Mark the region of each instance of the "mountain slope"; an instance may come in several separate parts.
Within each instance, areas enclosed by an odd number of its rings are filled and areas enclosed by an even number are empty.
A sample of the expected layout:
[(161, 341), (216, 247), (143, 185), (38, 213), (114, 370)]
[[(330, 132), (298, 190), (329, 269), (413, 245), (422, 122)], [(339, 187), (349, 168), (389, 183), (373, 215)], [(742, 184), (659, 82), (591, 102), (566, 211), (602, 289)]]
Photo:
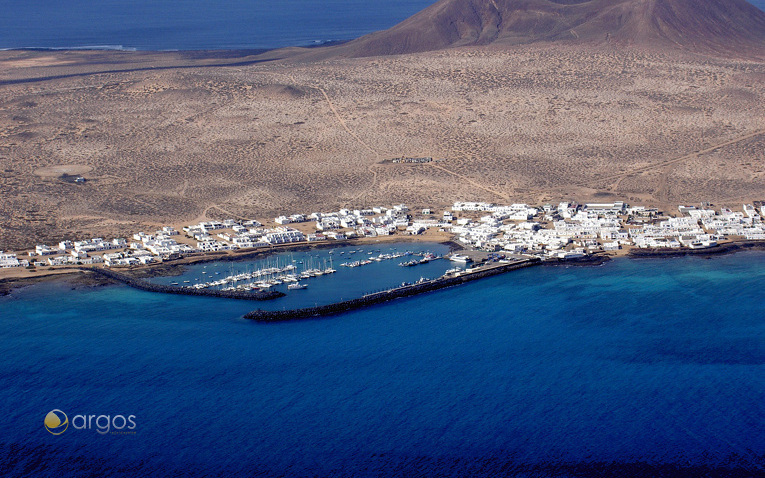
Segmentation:
[(670, 48), (696, 52), (759, 56), (765, 49), (765, 13), (743, 0), (442, 0), (386, 31), (374, 33), (334, 48), (335, 52), (343, 56), (371, 56), (410, 53), (470, 45), (504, 44), (515, 45), (542, 42), (590, 43), (626, 45), (653, 49)]

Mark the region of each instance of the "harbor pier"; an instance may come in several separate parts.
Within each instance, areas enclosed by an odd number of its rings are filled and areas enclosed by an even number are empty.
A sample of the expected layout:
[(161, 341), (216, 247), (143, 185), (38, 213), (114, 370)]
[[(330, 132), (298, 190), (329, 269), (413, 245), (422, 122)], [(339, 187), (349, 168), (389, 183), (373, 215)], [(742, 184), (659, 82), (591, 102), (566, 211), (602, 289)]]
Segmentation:
[(366, 295), (360, 298), (319, 306), (289, 310), (274, 311), (258, 310), (248, 313), (243, 317), (260, 322), (278, 322), (331, 316), (391, 301), (395, 299), (413, 296), (465, 283), (511, 271), (541, 264), (541, 259), (534, 257), (530, 258), (515, 259), (505, 262), (489, 263), (460, 273), (445, 275), (437, 279), (421, 281), (413, 284), (407, 284), (394, 288)]

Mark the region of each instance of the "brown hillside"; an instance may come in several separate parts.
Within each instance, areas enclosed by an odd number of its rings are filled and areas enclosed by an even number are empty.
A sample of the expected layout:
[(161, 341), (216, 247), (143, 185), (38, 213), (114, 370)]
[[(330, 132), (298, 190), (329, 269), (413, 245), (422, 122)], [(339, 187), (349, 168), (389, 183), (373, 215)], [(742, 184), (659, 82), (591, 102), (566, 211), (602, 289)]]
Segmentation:
[(497, 44), (514, 45), (542, 42), (554, 42), (612, 44), (650, 49), (678, 49), (692, 52), (744, 56), (761, 56), (765, 50), (765, 13), (743, 0), (442, 0), (388, 30), (371, 34), (337, 47), (328, 48), (324, 53), (355, 57), (413, 53), (461, 46)]

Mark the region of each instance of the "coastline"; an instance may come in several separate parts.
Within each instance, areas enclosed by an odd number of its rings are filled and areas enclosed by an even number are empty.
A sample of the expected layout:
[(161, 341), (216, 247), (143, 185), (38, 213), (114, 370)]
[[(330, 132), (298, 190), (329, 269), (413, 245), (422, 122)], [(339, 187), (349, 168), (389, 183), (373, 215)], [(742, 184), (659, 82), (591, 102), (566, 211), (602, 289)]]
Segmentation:
[(226, 291), (206, 289), (199, 289), (158, 284), (153, 283), (108, 269), (90, 268), (83, 268), (82, 271), (87, 272), (113, 280), (118, 281), (133, 288), (144, 291), (178, 295), (183, 295), (232, 299), (243, 300), (270, 300), (285, 296), (284, 293), (276, 291), (252, 291), (248, 292), (240, 291)]
[(394, 235), (370, 238), (348, 239), (336, 241), (306, 242), (275, 245), (264, 248), (236, 251), (202, 253), (188, 256), (183, 258), (154, 265), (139, 266), (124, 270), (137, 277), (173, 276), (182, 274), (182, 268), (186, 266), (214, 262), (234, 262), (264, 257), (283, 252), (299, 252), (320, 249), (332, 249), (337, 247), (367, 245), (381, 243), (418, 242), (431, 242), (448, 246), (452, 251), (463, 247), (452, 240), (448, 240), (424, 236), (398, 236)]
[[(336, 247), (365, 245), (381, 243), (420, 242), (431, 242), (447, 246), (452, 250), (462, 249), (462, 246), (450, 239), (425, 235), (415, 236), (401, 236), (394, 235), (369, 238), (349, 239), (331, 242), (327, 241), (308, 243), (295, 243), (269, 246), (271, 247), (237, 251), (199, 253), (160, 263), (118, 269), (117, 274), (135, 280), (157, 277), (169, 277), (181, 275), (187, 266), (212, 262), (236, 262), (260, 258), (283, 252), (295, 252), (319, 249), (331, 249)], [(124, 281), (102, 274), (88, 274), (88, 280), (78, 278), (88, 272), (105, 270), (85, 267), (70, 266), (41, 271), (17, 270), (9, 270), (20, 275), (13, 274), (0, 278), (0, 297), (8, 295), (14, 290), (49, 281), (76, 281), (79, 287), (98, 287), (115, 284)]]
[(67, 282), (71, 284), (73, 290), (84, 288), (92, 288), (118, 284), (114, 280), (110, 280), (104, 277), (95, 277), (89, 274), (85, 274), (80, 270), (61, 270), (47, 271), (43, 274), (20, 277), (10, 277), (0, 278), (0, 297), (8, 296), (15, 290), (46, 282)]
[(682, 249), (643, 249), (633, 248), (629, 250), (626, 256), (632, 258), (647, 258), (670, 257), (676, 257), (688, 255), (705, 256), (713, 257), (713, 256), (751, 250), (765, 250), (765, 242), (761, 241), (752, 241), (743, 240), (739, 241), (733, 241), (717, 245), (713, 247), (698, 249), (680, 248)]
[(558, 267), (562, 266), (595, 267), (605, 264), (616, 258), (634, 259), (639, 258), (678, 257), (686, 255), (694, 255), (710, 258), (719, 255), (747, 251), (765, 251), (765, 242), (737, 241), (711, 250), (687, 250), (685, 255), (682, 251), (669, 250), (663, 251), (651, 250), (640, 255), (624, 254), (615, 256), (604, 253), (595, 254), (585, 258), (566, 260), (561, 259), (544, 261), (536, 257), (513, 263), (485, 268), (455, 277), (443, 277), (418, 284), (411, 284), (364, 296), (360, 298), (332, 303), (328, 305), (277, 311), (256, 310), (244, 315), (245, 319), (266, 323), (302, 320), (334, 316), (388, 302), (396, 299), (410, 297), (505, 273), (533, 266)]
[[(197, 254), (158, 264), (132, 267), (116, 271), (76, 266), (47, 270), (37, 276), (35, 271), (17, 271), (23, 274), (16, 276), (0, 277), (0, 297), (9, 296), (14, 290), (45, 282), (66, 281), (72, 283), (74, 289), (93, 287), (100, 287), (122, 283), (129, 285), (140, 282), (149, 286), (136, 288), (161, 293), (223, 297), (215, 294), (199, 293), (189, 294), (185, 292), (154, 290), (154, 284), (141, 280), (154, 277), (169, 277), (181, 275), (186, 266), (223, 261), (237, 262), (269, 256), (277, 253), (289, 251), (307, 251), (317, 249), (329, 249), (337, 247), (387, 243), (412, 242), (432, 242), (448, 246), (452, 251), (463, 249), (461, 245), (450, 239), (421, 236), (400, 236), (395, 235), (373, 238), (351, 239), (331, 242), (297, 243), (278, 245), (267, 248), (239, 251), (216, 252)], [(721, 255), (747, 251), (765, 251), (765, 241), (736, 240), (710, 248), (700, 249), (641, 249), (632, 247), (615, 254), (602, 252), (584, 258), (567, 260), (561, 259), (540, 261), (539, 265), (550, 267), (564, 266), (589, 267), (597, 267), (617, 258), (640, 259), (653, 259), (691, 255), (710, 258)], [(252, 297), (231, 297), (236, 299), (259, 300)]]
[(600, 252), (582, 258), (572, 259), (551, 259), (542, 261), (541, 265), (546, 266), (552, 266), (554, 267), (561, 266), (596, 267), (602, 265), (620, 257), (628, 257), (625, 255), (612, 255), (604, 252)]

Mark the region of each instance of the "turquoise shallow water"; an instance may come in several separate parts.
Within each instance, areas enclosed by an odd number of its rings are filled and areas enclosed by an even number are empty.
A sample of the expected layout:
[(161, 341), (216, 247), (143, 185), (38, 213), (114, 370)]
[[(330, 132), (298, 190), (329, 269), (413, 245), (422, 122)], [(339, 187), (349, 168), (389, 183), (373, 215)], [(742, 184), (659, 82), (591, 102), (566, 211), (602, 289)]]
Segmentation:
[[(119, 286), (72, 291), (67, 284), (41, 284), (0, 299), (0, 410), (5, 421), (0, 441), (0, 473), (6, 476), (501, 476), (762, 476), (765, 453), (765, 291), (765, 254), (755, 252), (716, 257), (613, 261), (600, 267), (537, 267), (333, 318), (266, 325), (240, 319), (254, 305), (248, 302), (151, 294)], [(45, 432), (42, 420), (52, 408), (75, 414), (136, 415), (134, 435), (115, 435), (71, 428), (58, 437)]]

